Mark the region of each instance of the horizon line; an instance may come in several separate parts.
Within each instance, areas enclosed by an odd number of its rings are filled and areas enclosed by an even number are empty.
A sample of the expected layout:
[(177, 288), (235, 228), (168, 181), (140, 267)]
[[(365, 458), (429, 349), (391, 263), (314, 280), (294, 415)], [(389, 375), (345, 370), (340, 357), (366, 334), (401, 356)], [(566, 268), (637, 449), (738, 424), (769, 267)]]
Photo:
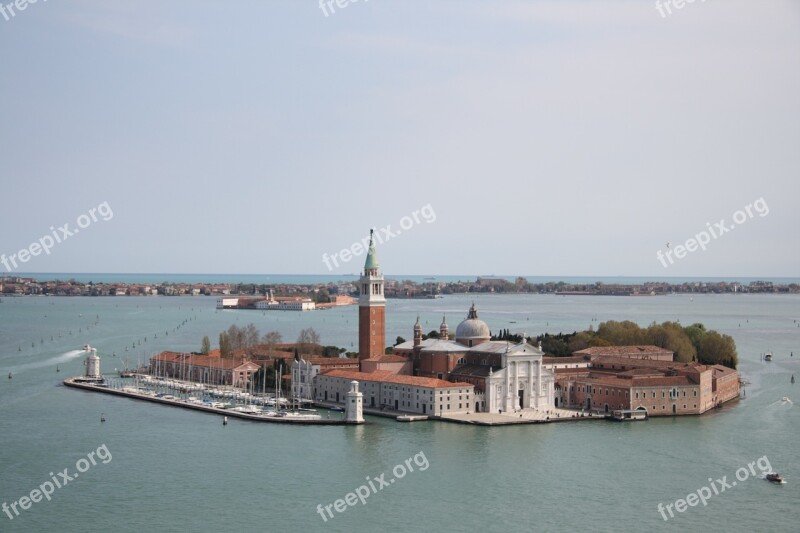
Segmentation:
[[(433, 274), (429, 273), (417, 274), (391, 274), (383, 273), (387, 276), (398, 277), (406, 276), (423, 277), (458, 277), (481, 278), (513, 278), (517, 277), (530, 278), (648, 278), (656, 280), (660, 278), (683, 279), (711, 278), (718, 279), (752, 278), (795, 279), (800, 279), (800, 276), (770, 275), (699, 275), (663, 276), (620, 274), (615, 275), (601, 274), (559, 274), (555, 275), (549, 274)], [(23, 277), (49, 275), (168, 275), (195, 276), (291, 276), (314, 277), (359, 277), (361, 273), (343, 273), (337, 274), (325, 273), (321, 274), (313, 273), (245, 273), (179, 272), (6, 272), (2, 272), (0, 278), (11, 277)]]

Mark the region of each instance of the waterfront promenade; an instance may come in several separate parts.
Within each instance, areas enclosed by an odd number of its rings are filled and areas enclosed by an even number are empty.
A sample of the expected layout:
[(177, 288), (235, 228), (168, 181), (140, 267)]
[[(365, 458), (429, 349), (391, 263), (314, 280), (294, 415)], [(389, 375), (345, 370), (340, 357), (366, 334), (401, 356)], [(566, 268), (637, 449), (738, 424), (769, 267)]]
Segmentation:
[(524, 409), (518, 412), (500, 413), (477, 413), (448, 415), (435, 418), (445, 421), (478, 425), (494, 426), (503, 425), (534, 424), (560, 422), (571, 422), (595, 420), (604, 420), (605, 416), (601, 414), (580, 413), (579, 411), (555, 408), (547, 411), (540, 411), (532, 409)]

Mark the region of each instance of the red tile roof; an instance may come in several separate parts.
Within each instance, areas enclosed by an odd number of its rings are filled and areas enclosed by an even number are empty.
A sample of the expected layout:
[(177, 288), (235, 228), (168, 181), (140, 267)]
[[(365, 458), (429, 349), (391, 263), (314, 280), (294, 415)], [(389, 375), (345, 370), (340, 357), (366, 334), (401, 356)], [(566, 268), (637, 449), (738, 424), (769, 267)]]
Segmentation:
[(318, 365), (321, 367), (332, 366), (352, 366), (356, 368), (360, 367), (358, 359), (350, 358), (332, 358), (318, 357), (314, 357), (306, 360), (313, 365)]
[(230, 369), (235, 368), (243, 364), (242, 358), (222, 358), (209, 355), (195, 355), (183, 353), (166, 351), (158, 354), (151, 358), (151, 364), (157, 361), (176, 364), (184, 364), (187, 366), (205, 367), (217, 369)]
[(629, 346), (614, 346), (592, 347), (574, 352), (573, 355), (606, 356), (624, 356), (622, 357), (632, 356), (636, 357), (647, 356), (673, 354), (674, 352), (652, 345), (633, 345)]
[(593, 366), (604, 365), (604, 366), (613, 365), (620, 367), (633, 368), (645, 367), (650, 368), (689, 368), (693, 366), (703, 366), (696, 363), (669, 361), (665, 361), (650, 359), (645, 359), (631, 358), (623, 356), (597, 356), (593, 358)]
[(572, 356), (559, 357), (549, 356), (544, 356), (542, 359), (543, 364), (573, 364), (586, 363), (591, 361), (590, 357), (586, 355), (574, 355)]

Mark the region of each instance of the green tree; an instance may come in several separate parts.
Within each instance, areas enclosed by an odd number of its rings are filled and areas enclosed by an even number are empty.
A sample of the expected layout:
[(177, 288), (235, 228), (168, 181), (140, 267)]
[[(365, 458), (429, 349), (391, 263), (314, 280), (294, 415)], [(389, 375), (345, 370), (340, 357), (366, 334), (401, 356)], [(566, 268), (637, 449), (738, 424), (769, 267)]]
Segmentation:
[(254, 346), (259, 343), (260, 336), (260, 332), (256, 326), (252, 322), (244, 328), (244, 339), (243, 348), (249, 348)]
[(309, 353), (314, 345), (320, 345), (320, 335), (311, 327), (302, 329), (298, 335), (297, 344), (304, 353)]
[(326, 346), (322, 348), (322, 356), (329, 358), (336, 358), (340, 356), (340, 354), (345, 352), (345, 349), (334, 346)]
[(316, 304), (326, 303), (330, 303), (331, 300), (329, 292), (327, 288), (322, 288), (313, 293), (313, 299)]
[(227, 332), (221, 332), (219, 336), (219, 344), (220, 354), (222, 358), (226, 358), (231, 357), (232, 353), (230, 338)]
[(609, 342), (599, 337), (590, 330), (577, 333), (569, 339), (568, 344), (570, 353), (594, 346), (610, 346)]
[(598, 327), (597, 335), (613, 345), (622, 346), (643, 344), (644, 340), (644, 335), (642, 329), (635, 323), (631, 321), (625, 321), (621, 322), (613, 321), (602, 322)]
[(684, 328), (684, 333), (685, 332), (697, 351), (699, 352), (701, 348), (703, 338), (706, 334), (706, 330), (704, 325), (700, 323), (696, 323)]
[(400, 336), (399, 335), (396, 339), (395, 346), (396, 346), (405, 342), (407, 340)]
[(698, 355), (699, 362), (703, 364), (718, 364), (730, 367), (735, 369), (738, 365), (738, 357), (735, 346), (735, 342), (730, 336), (722, 334), (712, 330), (707, 332), (703, 337)]
[(423, 333), (423, 340), (428, 339), (440, 339), (440, 334), (439, 332), (435, 330), (431, 330), (427, 335)]
[(269, 355), (272, 356), (272, 352), (274, 351), (276, 345), (281, 344), (283, 341), (281, 333), (277, 331), (270, 331), (264, 335), (262, 339), (262, 343), (268, 346)]
[(678, 324), (674, 322), (665, 322), (660, 325), (654, 323), (649, 326), (645, 332), (647, 342), (654, 345), (674, 352), (676, 361), (685, 362), (692, 361), (696, 356), (697, 352), (695, 347), (691, 340), (682, 327)]
[(200, 353), (204, 355), (208, 355), (211, 350), (211, 345), (210, 340), (208, 336), (204, 336), (202, 340), (201, 348)]

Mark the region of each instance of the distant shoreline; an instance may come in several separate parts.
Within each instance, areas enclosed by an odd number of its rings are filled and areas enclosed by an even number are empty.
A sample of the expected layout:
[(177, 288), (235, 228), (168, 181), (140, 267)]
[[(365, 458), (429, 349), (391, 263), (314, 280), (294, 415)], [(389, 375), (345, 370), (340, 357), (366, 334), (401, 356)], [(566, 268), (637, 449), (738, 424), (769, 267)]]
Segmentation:
[[(671, 282), (613, 278), (603, 281), (592, 278), (576, 281), (547, 281), (526, 277), (476, 277), (469, 280), (449, 280), (426, 276), (419, 279), (387, 277), (385, 292), (386, 298), (437, 298), (451, 294), (549, 294), (567, 296), (651, 296), (672, 294), (741, 293), (800, 294), (800, 280), (779, 282), (764, 279), (721, 281), (673, 278)], [(50, 295), (57, 296), (187, 296), (248, 297), (256, 300), (265, 298), (267, 294), (278, 296), (311, 298), (318, 305), (335, 301), (334, 295), (358, 295), (358, 285), (354, 280), (342, 280), (332, 276), (314, 277), (303, 279), (293, 276), (265, 276), (258, 282), (229, 282), (195, 279), (170, 280), (141, 282), (116, 280), (110, 281), (51, 278), (40, 276), (0, 276), (0, 296)], [(195, 275), (178, 276), (191, 279)], [(82, 276), (103, 276), (90, 274)]]

